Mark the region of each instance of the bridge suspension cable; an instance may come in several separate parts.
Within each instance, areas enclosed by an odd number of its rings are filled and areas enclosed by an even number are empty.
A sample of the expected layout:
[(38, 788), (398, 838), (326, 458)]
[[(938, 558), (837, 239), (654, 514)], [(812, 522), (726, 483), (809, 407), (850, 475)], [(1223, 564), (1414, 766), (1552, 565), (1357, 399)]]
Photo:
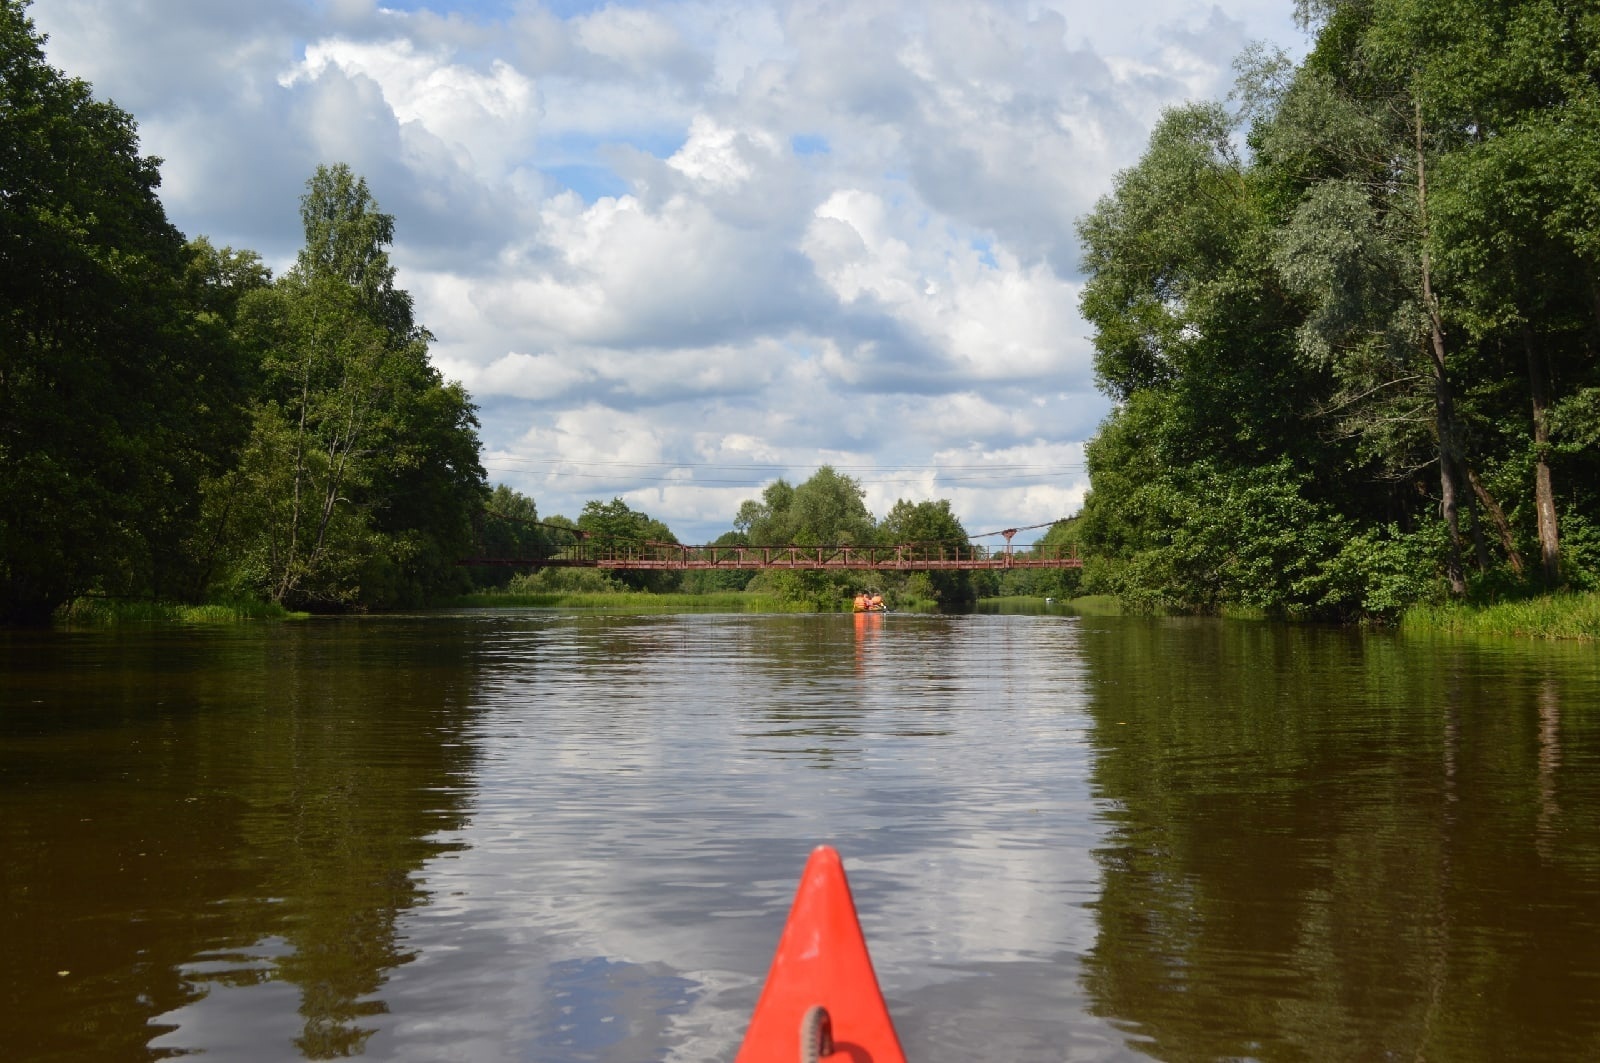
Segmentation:
[(1021, 532), (1053, 526), (1064, 522), (1071, 518), (1062, 517), (1052, 521), (1031, 525), (969, 535), (967, 539), (976, 539), (999, 535), (1005, 537), (1009, 543), (1012, 537)]

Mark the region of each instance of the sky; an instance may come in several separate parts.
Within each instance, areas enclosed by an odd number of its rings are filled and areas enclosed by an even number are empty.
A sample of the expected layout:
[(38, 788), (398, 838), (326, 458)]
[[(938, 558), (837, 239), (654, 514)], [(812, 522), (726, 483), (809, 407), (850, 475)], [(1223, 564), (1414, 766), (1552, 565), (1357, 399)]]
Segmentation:
[(1304, 53), (1290, 0), (1129, 0), (674, 0), (596, 3), (579, 0), (36, 0), (30, 10), (52, 63), (135, 116), (144, 153), (162, 157), (164, 208), (184, 234), (259, 253), (276, 272), (288, 268), (301, 241), (298, 202), (317, 164), (347, 162), (397, 222), (392, 260), (434, 340), (432, 359), (478, 403), (487, 476), (533, 497), (541, 515), (578, 516), (586, 501), (620, 498), (698, 544), (729, 530), (738, 507), (780, 476), (799, 484), (825, 463), (859, 481), (877, 518), (897, 501), (947, 500), (972, 535), (1046, 523), (1076, 512), (1088, 487), (1082, 449), (1110, 408), (1093, 383), (1091, 330), (1077, 312), (1084, 279), (1074, 224), (1140, 155), (1163, 108), (1228, 95), (1234, 57), (1256, 40)]

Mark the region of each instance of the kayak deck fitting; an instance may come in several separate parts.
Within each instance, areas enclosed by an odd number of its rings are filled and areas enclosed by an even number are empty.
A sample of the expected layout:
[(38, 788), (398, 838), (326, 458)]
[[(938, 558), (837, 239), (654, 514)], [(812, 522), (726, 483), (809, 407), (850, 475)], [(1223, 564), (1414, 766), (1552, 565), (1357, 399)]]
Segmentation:
[(828, 1059), (837, 1063), (905, 1063), (905, 1058), (877, 980), (839, 855), (832, 847), (818, 846), (808, 860), (770, 968), (735, 1063), (814, 1063)]

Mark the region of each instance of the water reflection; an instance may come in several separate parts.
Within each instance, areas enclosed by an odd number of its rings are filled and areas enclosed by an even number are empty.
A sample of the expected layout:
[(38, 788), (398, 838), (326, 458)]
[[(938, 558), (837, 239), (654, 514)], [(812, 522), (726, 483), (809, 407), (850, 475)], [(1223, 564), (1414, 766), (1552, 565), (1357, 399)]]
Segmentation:
[(1051, 616), (579, 616), (532, 612), (269, 626), (227, 632), (0, 636), (0, 817), (7, 958), (0, 966), (1, 1042), (20, 1060), (155, 1058), (193, 1052), (242, 1061), (308, 1058), (612, 1061), (731, 1059), (808, 849), (821, 840), (841, 848), (903, 1042), (914, 1060), (1517, 1058), (1600, 1058), (1600, 668), (1592, 651), (1475, 648), (1261, 624)]
[[(484, 755), (470, 851), (429, 874), (434, 888), (472, 895), (491, 880), (499, 894), (472, 916), (413, 913), (412, 939), (440, 941), (522, 910), (524, 917), (502, 946), (474, 938), (478, 962), (512, 974), (512, 1011), (542, 1045), (558, 1041), (567, 1014), (549, 1008), (543, 963), (574, 962), (579, 970), (676, 970), (680, 992), (651, 1058), (726, 1059), (736, 1047), (807, 849), (818, 840), (833, 840), (850, 856), (852, 879), (908, 1044), (1010, 1042), (1039, 1037), (1060, 1019), (1019, 1013), (1028, 994), (1008, 992), (1009, 974), (1043, 995), (1078, 996), (1074, 953), (1089, 941), (1089, 919), (1080, 905), (1094, 879), (1085, 844), (1055, 846), (1047, 838), (1090, 831), (1083, 779), (1079, 677), (1069, 624), (983, 618), (878, 617), (858, 631), (853, 617), (532, 618), (520, 632), (506, 621), (480, 674)], [(984, 993), (986, 1019), (951, 1031), (941, 1008), (952, 995)], [(385, 994), (395, 1008), (430, 984), (414, 965), (396, 973)], [(567, 1059), (638, 1059), (598, 1042), (568, 1046)], [(984, 971), (963, 962), (979, 941), (984, 956), (1020, 961)], [(637, 1012), (614, 1019), (635, 1030), (658, 1020)], [(515, 949), (540, 959), (517, 971)], [(610, 647), (602, 660), (584, 650), (597, 643)]]
[(1560, 810), (1556, 791), (1558, 770), (1561, 763), (1561, 702), (1560, 685), (1550, 677), (1539, 686), (1538, 699), (1539, 730), (1538, 773), (1539, 808), (1537, 830), (1537, 848), (1541, 858), (1547, 861), (1554, 859), (1559, 831), (1558, 818)]
[[(130, 1058), (202, 1049), (283, 1056), (289, 1047), (310, 1060), (356, 1055), (371, 1035), (382, 973), (409, 958), (396, 936), (395, 916), (421, 897), (412, 875), (442, 847), (430, 837), (459, 822), (472, 753), (458, 741), (467, 708), (451, 654), (433, 657), (398, 625), (379, 637), (350, 628), (287, 626), (270, 636), (201, 632), (108, 636), (11, 635), (3, 642), (5, 687), (0, 773), (8, 928), (4, 994), (15, 1028), (6, 1037), (9, 1058), (46, 1059)], [(288, 995), (293, 1025), (253, 1023), (262, 995)], [(223, 999), (234, 1001), (228, 1023), (214, 1022)]]
[[(1575, 1059), (1600, 1057), (1600, 910), (1600, 864), (1594, 839), (1597, 753), (1590, 719), (1582, 759), (1561, 757), (1563, 688), (1595, 705), (1593, 658), (1565, 655), (1578, 668), (1547, 671), (1566, 651), (1497, 655), (1448, 644), (1407, 644), (1385, 637), (1234, 625), (1128, 622), (1113, 640), (1085, 642), (1085, 657), (1095, 677), (1095, 782), (1113, 832), (1097, 855), (1105, 881), (1098, 901), (1099, 939), (1085, 963), (1095, 1011), (1125, 1027), (1156, 1059)], [(1583, 792), (1588, 834), (1556, 835), (1557, 793)]]

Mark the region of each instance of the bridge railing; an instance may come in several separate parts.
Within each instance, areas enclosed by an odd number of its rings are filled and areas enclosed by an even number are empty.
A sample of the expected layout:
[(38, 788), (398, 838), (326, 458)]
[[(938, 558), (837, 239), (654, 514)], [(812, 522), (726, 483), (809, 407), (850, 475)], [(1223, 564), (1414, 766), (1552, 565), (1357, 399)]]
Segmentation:
[(463, 564), (527, 567), (590, 567), (625, 570), (679, 570), (764, 569), (902, 571), (972, 570), (1023, 568), (1065, 568), (1082, 566), (1073, 548), (1049, 546), (992, 548), (969, 543), (911, 543), (892, 546), (872, 545), (804, 546), (693, 545), (621, 540), (583, 540), (568, 546), (549, 557), (477, 557), (466, 559)]
[(853, 545), (804, 546), (691, 545), (647, 542), (590, 540), (573, 544), (549, 559), (516, 562), (530, 565), (637, 570), (771, 569), (909, 571), (995, 569), (1033, 567), (1078, 567), (1081, 563), (1070, 548), (1050, 547), (992, 548), (966, 543), (923, 543), (857, 546)]

